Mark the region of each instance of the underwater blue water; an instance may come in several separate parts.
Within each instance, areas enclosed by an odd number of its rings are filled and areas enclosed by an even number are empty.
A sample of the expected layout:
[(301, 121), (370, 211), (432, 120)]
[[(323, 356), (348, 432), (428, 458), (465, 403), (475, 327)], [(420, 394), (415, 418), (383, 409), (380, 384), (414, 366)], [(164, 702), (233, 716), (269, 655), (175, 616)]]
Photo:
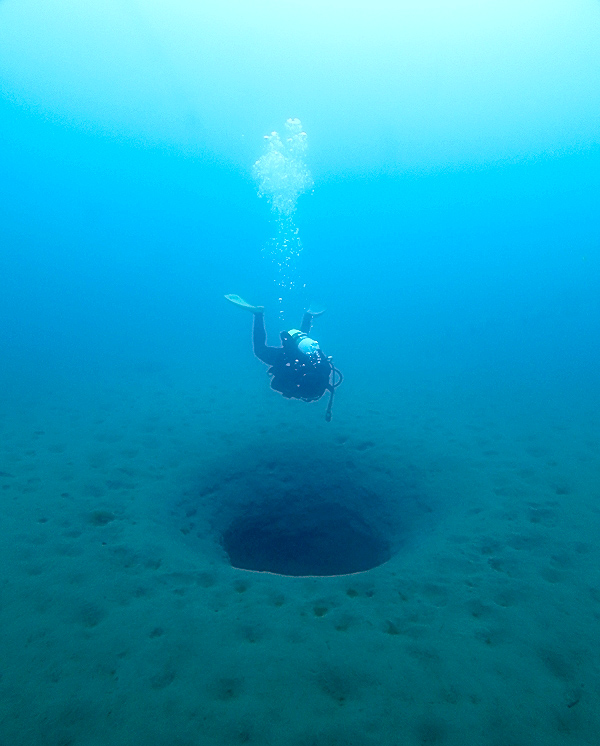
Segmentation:
[[(360, 2), (102, 2), (0, 0), (0, 529), (0, 589), (0, 743), (53, 746), (213, 746), (252, 742), (261, 746), (596, 745), (600, 721), (598, 528), (600, 362), (600, 6), (591, 0)], [(269, 342), (277, 345), (279, 331), (297, 326), (310, 303), (326, 306), (311, 332), (344, 375), (329, 424), (324, 405), (287, 401), (270, 390), (264, 366), (251, 355), (251, 315), (224, 301), (227, 293), (264, 306)], [(294, 116), (307, 133), (300, 164), (305, 187), (283, 219), (256, 166)], [(281, 236), (302, 249), (282, 276)], [(280, 194), (298, 174), (294, 160), (275, 173)], [(282, 573), (247, 572), (267, 562)], [(373, 568), (355, 576), (338, 568)]]
[[(582, 396), (593, 395), (598, 371), (597, 342), (600, 322), (597, 194), (600, 154), (596, 147), (556, 157), (549, 155), (435, 173), (327, 180), (299, 198), (295, 219), (303, 245), (296, 272), (299, 290), (286, 294), (285, 324), (295, 326), (303, 307), (316, 300), (329, 308), (322, 322), (327, 351), (384, 389), (402, 369), (443, 377), (476, 373), (479, 382), (499, 375), (545, 388), (549, 397), (569, 396), (580, 384)], [(202, 365), (205, 358), (220, 359), (226, 368), (242, 339), (221, 296), (230, 291), (267, 306), (268, 327), (275, 345), (278, 330), (277, 269), (261, 252), (275, 231), (267, 202), (259, 200), (251, 174), (217, 162), (63, 126), (5, 100), (3, 104), (1, 295), (3, 366), (9, 374), (28, 368), (77, 376), (83, 368), (120, 366), (136, 358)]]

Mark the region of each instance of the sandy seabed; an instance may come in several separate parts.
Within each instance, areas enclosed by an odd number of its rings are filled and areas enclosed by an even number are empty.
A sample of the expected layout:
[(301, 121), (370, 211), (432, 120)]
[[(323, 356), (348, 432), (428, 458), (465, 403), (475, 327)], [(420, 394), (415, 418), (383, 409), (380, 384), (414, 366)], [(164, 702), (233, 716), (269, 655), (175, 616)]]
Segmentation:
[[(12, 746), (209, 746), (244, 744), (287, 746), (407, 746), (429, 744), (500, 746), (597, 744), (600, 731), (600, 553), (598, 549), (600, 505), (600, 428), (588, 404), (535, 401), (528, 394), (488, 396), (424, 385), (420, 391), (366, 392), (348, 380), (338, 394), (332, 424), (323, 422), (324, 404), (289, 403), (269, 390), (259, 373), (246, 384), (220, 385), (153, 371), (115, 381), (15, 389), (0, 420), (0, 490), (2, 497), (1, 584), (0, 743)], [(369, 572), (331, 577), (292, 577), (233, 569), (221, 541), (227, 527), (271, 501), (294, 499), (318, 510), (319, 494), (340, 505), (346, 500), (385, 535), (394, 556)]]

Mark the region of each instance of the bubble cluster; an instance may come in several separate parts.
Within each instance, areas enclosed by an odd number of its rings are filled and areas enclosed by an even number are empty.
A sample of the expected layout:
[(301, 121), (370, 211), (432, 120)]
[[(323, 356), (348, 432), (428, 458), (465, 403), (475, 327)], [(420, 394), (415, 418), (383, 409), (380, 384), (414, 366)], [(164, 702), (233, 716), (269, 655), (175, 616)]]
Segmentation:
[(298, 118), (290, 119), (285, 122), (285, 132), (283, 139), (276, 131), (265, 137), (266, 146), (264, 154), (254, 163), (253, 174), (258, 183), (258, 193), (260, 197), (266, 197), (275, 212), (287, 217), (294, 213), (299, 195), (312, 188), (313, 180), (304, 160), (307, 144), (307, 137)]

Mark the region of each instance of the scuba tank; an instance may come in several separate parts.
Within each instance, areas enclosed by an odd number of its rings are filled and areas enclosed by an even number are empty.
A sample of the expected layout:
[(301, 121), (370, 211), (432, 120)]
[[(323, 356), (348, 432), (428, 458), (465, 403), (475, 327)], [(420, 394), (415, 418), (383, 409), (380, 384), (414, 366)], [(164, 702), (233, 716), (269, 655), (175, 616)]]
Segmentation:
[(309, 398), (305, 397), (299, 397), (306, 401), (315, 401), (321, 398), (327, 389), (331, 392), (325, 416), (327, 422), (331, 422), (333, 399), (335, 390), (343, 381), (343, 377), (341, 373), (332, 363), (332, 358), (324, 355), (317, 341), (311, 338), (306, 334), (296, 329), (292, 329), (287, 332), (288, 338), (295, 342), (298, 351), (303, 356), (307, 358), (309, 362), (304, 364), (304, 368), (308, 366), (316, 372), (321, 367), (327, 365), (328, 370), (327, 381), (324, 386), (322, 391), (316, 395)]

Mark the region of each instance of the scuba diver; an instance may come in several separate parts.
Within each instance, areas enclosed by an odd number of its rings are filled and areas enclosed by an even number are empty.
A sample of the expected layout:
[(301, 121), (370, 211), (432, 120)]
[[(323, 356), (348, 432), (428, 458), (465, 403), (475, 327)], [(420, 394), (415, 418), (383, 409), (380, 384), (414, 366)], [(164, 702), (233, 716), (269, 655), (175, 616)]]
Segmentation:
[(318, 401), (326, 391), (331, 392), (325, 418), (328, 423), (331, 419), (331, 413), (335, 389), (342, 383), (343, 377), (320, 348), (318, 342), (309, 337), (312, 319), (322, 314), (324, 309), (309, 309), (305, 312), (300, 329), (292, 329), (280, 333), (282, 347), (269, 347), (266, 343), (266, 333), (264, 319), (264, 307), (251, 305), (237, 295), (229, 294), (224, 297), (235, 305), (253, 313), (253, 352), (260, 360), (270, 366), (268, 373), (272, 377), (271, 387), (287, 398), (296, 398), (308, 402)]

